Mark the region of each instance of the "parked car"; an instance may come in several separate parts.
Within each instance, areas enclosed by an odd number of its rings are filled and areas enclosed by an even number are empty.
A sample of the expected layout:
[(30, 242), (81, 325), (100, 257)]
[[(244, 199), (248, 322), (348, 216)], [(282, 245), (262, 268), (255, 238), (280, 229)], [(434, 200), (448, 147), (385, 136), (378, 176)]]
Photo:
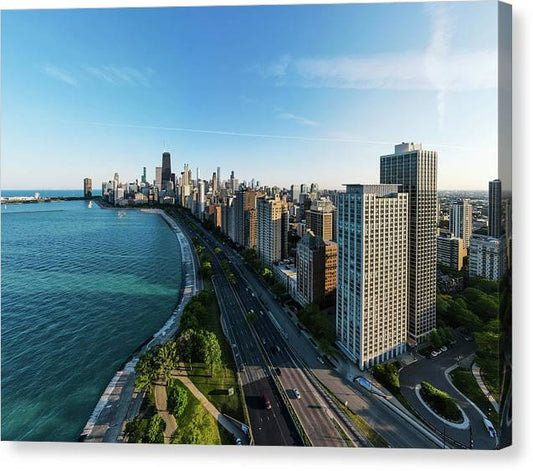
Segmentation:
[(435, 358), (436, 357), (439, 355), (440, 355), (441, 352), (439, 351), (435, 351), (437, 350), (431, 352), (431, 357)]
[(323, 358), (320, 356), (318, 356), (317, 359), (321, 364), (324, 364), (325, 363)]
[(265, 395), (263, 395), (263, 399), (265, 408), (268, 410), (270, 410), (272, 407), (270, 402), (267, 396)]
[(445, 352), (449, 349), (445, 346), (444, 346), (440, 349), (441, 352)]
[(281, 376), (282, 374), (281, 370), (278, 366), (277, 368), (276, 366), (275, 371), (277, 375), (277, 376)]
[(296, 399), (300, 399), (301, 397), (299, 390), (296, 388), (294, 388), (293, 391), (293, 393)]
[(235, 440), (235, 444), (238, 445), (242, 446), (242, 441), (241, 439), (237, 437)]
[(244, 364), (241, 364), (239, 368), (240, 372), (244, 372), (245, 367)]

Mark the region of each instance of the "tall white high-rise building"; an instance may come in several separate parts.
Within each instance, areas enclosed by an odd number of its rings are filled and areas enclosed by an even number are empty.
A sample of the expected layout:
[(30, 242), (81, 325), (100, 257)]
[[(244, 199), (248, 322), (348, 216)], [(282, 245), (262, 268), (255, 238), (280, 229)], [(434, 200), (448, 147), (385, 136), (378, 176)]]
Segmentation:
[(338, 345), (362, 370), (405, 352), (407, 343), (409, 261), (408, 256), (408, 223), (409, 195), (398, 191), (399, 185), (347, 185), (346, 192), (338, 195), (338, 252), (336, 326)]
[(203, 180), (199, 180), (198, 185), (198, 206), (197, 210), (198, 212), (198, 216), (202, 221), (203, 219), (205, 207), (205, 181)]
[(455, 237), (463, 239), (467, 248), (469, 247), (472, 230), (472, 206), (469, 201), (469, 199), (462, 199), (464, 200), (454, 203), (450, 208), (450, 224), (449, 228)]
[(259, 258), (263, 264), (270, 267), (282, 258), (282, 244), (283, 238), (282, 234), (283, 202), (278, 198), (270, 198), (262, 197), (256, 199), (257, 211), (257, 250)]
[(424, 150), (421, 144), (403, 143), (395, 146), (395, 154), (381, 156), (380, 178), (381, 184), (399, 184), (401, 191), (409, 194), (409, 333), (410, 341), (417, 343), (425, 338), (436, 325), (437, 246), (437, 165), (438, 155), (436, 151)]

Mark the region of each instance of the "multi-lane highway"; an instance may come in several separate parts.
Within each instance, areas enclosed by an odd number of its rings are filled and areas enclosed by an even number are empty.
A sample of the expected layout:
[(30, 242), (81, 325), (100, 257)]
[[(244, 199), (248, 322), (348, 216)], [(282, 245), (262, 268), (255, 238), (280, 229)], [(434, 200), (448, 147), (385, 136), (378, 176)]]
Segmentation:
[[(323, 364), (317, 357), (317, 352), (316, 348), (305, 335), (301, 335), (300, 331), (265, 286), (247, 266), (237, 252), (223, 244), (223, 251), (259, 302), (264, 306), (264, 310), (269, 311), (285, 334), (292, 353), (296, 355), (322, 384), (342, 402), (347, 402), (349, 407), (362, 418), (387, 441), (390, 446), (400, 448), (435, 448), (440, 446), (438, 439), (413, 418), (384, 399), (361, 390), (332, 368)], [(219, 244), (214, 235), (207, 231), (195, 220), (191, 216), (187, 215), (188, 220), (194, 223), (203, 236), (213, 246)]]
[[(245, 367), (239, 372), (250, 420), (255, 445), (284, 446), (298, 446), (303, 444), (302, 440), (272, 377), (269, 373), (269, 369), (262, 352), (256, 342), (245, 317), (245, 313), (224, 273), (212, 246), (205, 238), (205, 234), (196, 233), (182, 220), (181, 228), (192, 238), (198, 237), (204, 243), (206, 248), (212, 254), (212, 264), (214, 272), (213, 281), (222, 315), (222, 319), (232, 347), (237, 364)], [(179, 213), (174, 210), (171, 214), (175, 217), (180, 218)], [(271, 406), (267, 408), (265, 398)]]

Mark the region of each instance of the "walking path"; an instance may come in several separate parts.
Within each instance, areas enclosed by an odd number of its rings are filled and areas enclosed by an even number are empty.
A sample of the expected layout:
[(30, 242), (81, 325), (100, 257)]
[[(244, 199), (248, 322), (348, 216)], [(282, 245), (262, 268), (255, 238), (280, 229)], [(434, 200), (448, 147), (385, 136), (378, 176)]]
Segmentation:
[(482, 391), (490, 402), (495, 411), (499, 413), (499, 405), (489, 391), (485, 384), (481, 375), (480, 367), (474, 363), (472, 365), (472, 372), (477, 383)]
[(166, 426), (164, 433), (164, 443), (166, 444), (170, 443), (170, 439), (177, 428), (177, 424), (176, 420), (174, 416), (168, 412), (167, 403), (167, 390), (165, 385), (161, 384), (156, 384), (154, 388), (155, 405), (158, 413), (165, 422)]
[(177, 379), (183, 383), (187, 388), (210, 414), (214, 417), (217, 422), (232, 435), (241, 439), (243, 443), (246, 443), (247, 438), (244, 433), (240, 428), (217, 409), (203, 394), (194, 384), (186, 374), (173, 374), (173, 378)]

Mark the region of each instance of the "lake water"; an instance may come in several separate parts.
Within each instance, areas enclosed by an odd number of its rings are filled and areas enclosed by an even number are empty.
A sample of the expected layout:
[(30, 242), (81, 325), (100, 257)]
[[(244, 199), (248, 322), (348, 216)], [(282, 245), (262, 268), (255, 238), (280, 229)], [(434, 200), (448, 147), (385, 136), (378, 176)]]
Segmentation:
[(2, 440), (63, 441), (76, 441), (100, 396), (115, 372), (137, 347), (156, 332), (170, 316), (178, 298), (182, 275), (179, 247), (175, 236), (160, 216), (132, 210), (116, 210), (100, 209), (95, 203), (91, 209), (85, 201), (50, 203), (2, 205), (2, 301)]

